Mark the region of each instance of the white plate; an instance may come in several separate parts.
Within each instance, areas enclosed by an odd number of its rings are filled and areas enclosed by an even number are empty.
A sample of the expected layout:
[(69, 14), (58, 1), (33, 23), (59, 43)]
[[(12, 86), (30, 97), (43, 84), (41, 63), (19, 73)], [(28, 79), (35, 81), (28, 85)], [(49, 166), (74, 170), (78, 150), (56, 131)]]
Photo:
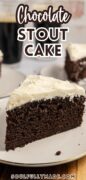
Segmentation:
[(7, 65), (2, 65), (2, 74), (0, 78), (0, 98), (4, 97), (9, 96), (12, 91), (19, 86), (22, 81), (23, 81), (25, 77), (22, 73), (18, 72), (13, 69), (6, 66)]
[[(0, 99), (0, 151), (0, 162), (8, 164), (10, 164), (22, 166), (34, 166), (32, 167), (41, 166), (47, 166), (61, 164), (72, 161), (86, 155), (86, 114), (84, 114), (83, 118), (83, 122), (81, 126), (72, 130), (55, 135), (51, 136), (51, 137), (40, 140), (29, 144), (22, 148), (18, 148), (14, 151), (10, 151), (6, 152), (5, 149), (5, 144), (6, 124), (6, 113), (5, 111), (8, 100), (8, 98), (3, 98), (5, 99)], [(57, 156), (56, 157), (56, 153), (57, 151), (61, 151), (61, 154)]]

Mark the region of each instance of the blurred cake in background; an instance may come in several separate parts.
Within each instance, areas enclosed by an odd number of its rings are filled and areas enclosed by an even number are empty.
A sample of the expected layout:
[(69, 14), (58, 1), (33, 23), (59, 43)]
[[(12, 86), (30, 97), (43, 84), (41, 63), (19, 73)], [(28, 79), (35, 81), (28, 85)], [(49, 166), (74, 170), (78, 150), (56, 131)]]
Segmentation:
[(0, 51), (0, 78), (1, 76), (1, 67), (3, 59), (3, 54), (1, 50)]
[(65, 68), (67, 75), (69, 80), (77, 82), (82, 79), (85, 78), (86, 78), (86, 44), (75, 44), (71, 43), (67, 46), (66, 53)]

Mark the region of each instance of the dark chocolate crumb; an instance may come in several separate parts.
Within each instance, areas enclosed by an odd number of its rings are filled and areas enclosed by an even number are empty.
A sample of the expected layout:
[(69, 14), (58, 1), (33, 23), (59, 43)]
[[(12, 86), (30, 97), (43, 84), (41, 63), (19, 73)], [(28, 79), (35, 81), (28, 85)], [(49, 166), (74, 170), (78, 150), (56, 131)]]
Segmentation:
[[(70, 97), (66, 97), (64, 98), (60, 97), (56, 97), (51, 99), (29, 102), (25, 104), (8, 111), (7, 112), (7, 120), (6, 141), (5, 139), (6, 146), (6, 150), (12, 150), (18, 147), (24, 147), (25, 145), (34, 141), (48, 137), (74, 128), (81, 125), (82, 121), (83, 112), (84, 108), (84, 103), (85, 99), (83, 96), (77, 97), (74, 97), (72, 101), (70, 101)], [(58, 155), (61, 153), (55, 153)], [(58, 149), (58, 144), (57, 146), (57, 151)], [(16, 134), (15, 132), (16, 130)]]
[(61, 151), (57, 151), (55, 154), (56, 156), (57, 154), (57, 156), (61, 154)]

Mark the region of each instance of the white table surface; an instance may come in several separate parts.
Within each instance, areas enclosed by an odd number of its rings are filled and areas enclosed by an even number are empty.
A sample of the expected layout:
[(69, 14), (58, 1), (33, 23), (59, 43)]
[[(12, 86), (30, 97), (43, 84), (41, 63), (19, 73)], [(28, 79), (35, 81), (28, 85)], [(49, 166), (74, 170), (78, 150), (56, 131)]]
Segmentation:
[(63, 64), (64, 60), (64, 55), (63, 58), (57, 58), (59, 57), (54, 58), (50, 58), (46, 60), (46, 58), (42, 59), (38, 58), (30, 58), (24, 57), (24, 56), (23, 54), (21, 61), (18, 63), (10, 65), (6, 65), (8, 66), (15, 69), (20, 72), (21, 72), (26, 75), (33, 74), (40, 74), (41, 69), (45, 67), (48, 67), (55, 64)]

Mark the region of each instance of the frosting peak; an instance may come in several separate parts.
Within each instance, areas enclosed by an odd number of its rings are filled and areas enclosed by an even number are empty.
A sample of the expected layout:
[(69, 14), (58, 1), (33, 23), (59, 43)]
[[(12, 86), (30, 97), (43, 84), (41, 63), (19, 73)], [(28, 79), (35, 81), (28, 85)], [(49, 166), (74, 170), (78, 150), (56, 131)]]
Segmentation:
[(68, 81), (62, 81), (54, 78), (42, 76), (36, 75), (31, 75), (26, 78), (26, 79), (21, 85), (20, 87), (13, 91), (13, 92), (10, 98), (9, 99), (8, 106), (8, 110), (9, 110), (22, 105), (28, 102), (30, 102), (43, 99), (49, 99), (53, 98), (57, 96), (65, 98), (66, 96), (70, 96), (71, 97), (76, 96), (85, 95), (85, 90), (81, 87), (73, 83), (71, 83)]

